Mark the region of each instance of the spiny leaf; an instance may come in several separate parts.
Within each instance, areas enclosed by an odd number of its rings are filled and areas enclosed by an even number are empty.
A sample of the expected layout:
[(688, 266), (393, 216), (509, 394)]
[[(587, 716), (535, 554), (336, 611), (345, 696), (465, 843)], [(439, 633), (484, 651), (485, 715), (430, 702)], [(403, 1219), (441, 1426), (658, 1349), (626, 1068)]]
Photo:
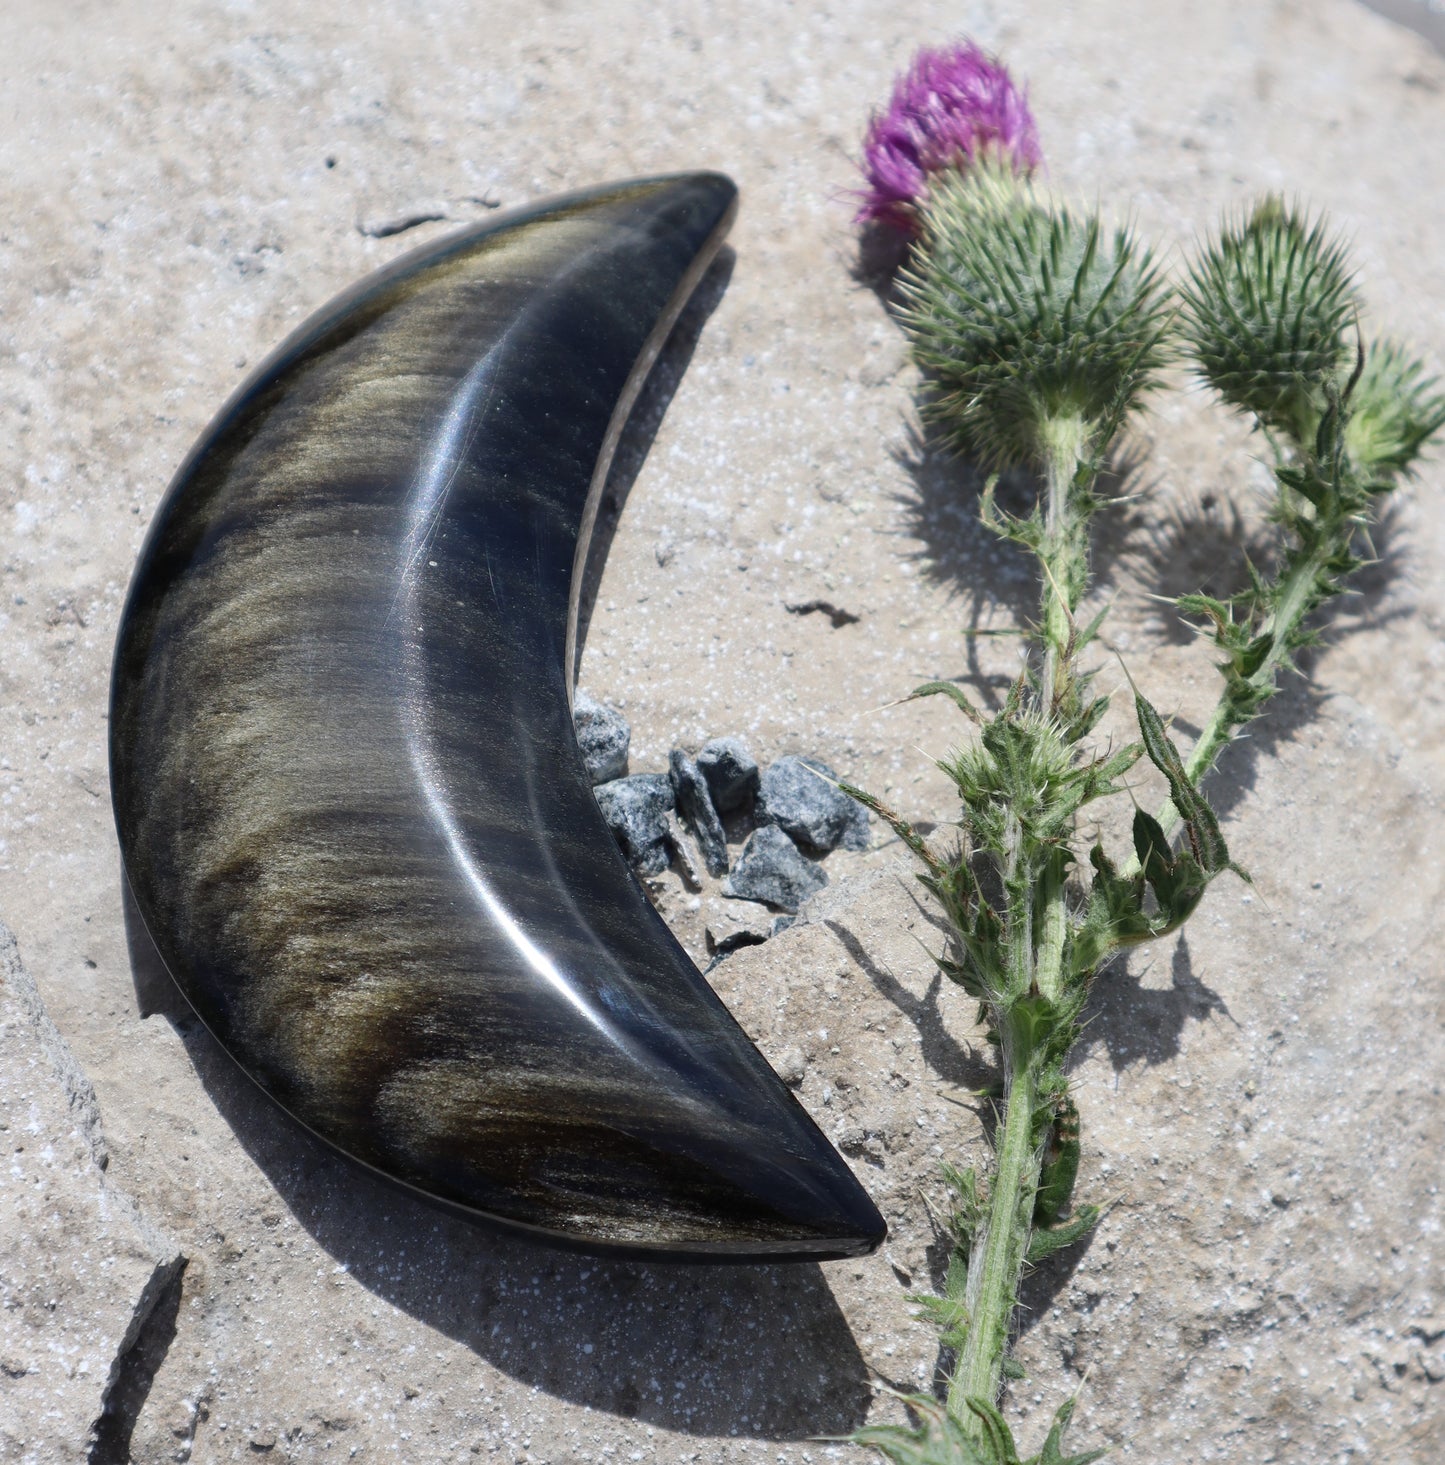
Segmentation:
[(1229, 604), (1204, 594), (1194, 594), (1177, 596), (1174, 603), (1184, 615), (1206, 615), (1214, 624), (1217, 631), (1233, 623), (1232, 609)]
[(990, 1401), (975, 1397), (968, 1397), (965, 1401), (967, 1408), (983, 1423), (987, 1445), (994, 1451), (993, 1458), (1003, 1465), (1019, 1465), (1016, 1446), (1009, 1427), (997, 1407)]
[(1026, 1257), (1029, 1264), (1037, 1264), (1078, 1241), (1095, 1227), (1101, 1214), (1100, 1208), (1091, 1204), (1080, 1205), (1073, 1218), (1051, 1226), (1035, 1228), (1031, 1235)]
[(931, 696), (942, 695), (949, 697), (971, 722), (982, 725), (983, 720), (981, 713), (976, 709), (963, 692), (955, 683), (936, 679), (916, 687), (906, 700), (910, 701)]
[(915, 1293), (907, 1295), (907, 1300), (918, 1308), (917, 1318), (931, 1322), (938, 1334), (942, 1346), (958, 1351), (965, 1345), (969, 1314), (963, 1302), (949, 1297)]
[(1152, 935), (1151, 923), (1143, 908), (1145, 881), (1144, 875), (1122, 877), (1097, 842), (1089, 855), (1095, 872), (1084, 922), (1075, 929), (1070, 947), (1070, 973), (1076, 978), (1089, 978), (1109, 953), (1121, 946), (1134, 944)]
[(1078, 1454), (1064, 1456), (1062, 1452), (1064, 1434), (1071, 1420), (1076, 1401), (1071, 1397), (1057, 1410), (1053, 1423), (1040, 1454), (1024, 1465), (1090, 1465), (1107, 1454), (1107, 1449), (1102, 1448)]
[(909, 823), (874, 796), (845, 782), (839, 781), (837, 787), (844, 793), (883, 819), (926, 866), (935, 878), (943, 878), (947, 872), (945, 866), (928, 848), (923, 839)]
[(1188, 853), (1172, 854), (1161, 824), (1142, 809), (1137, 809), (1134, 822), (1134, 842), (1142, 873), (1153, 892), (1159, 908), (1158, 915), (1149, 921), (1148, 931), (1151, 936), (1163, 935), (1177, 928), (1195, 909), (1208, 883), (1208, 878), (1196, 860)]
[(1069, 1207), (1080, 1161), (1080, 1130), (1078, 1109), (1069, 1095), (1065, 1093), (1054, 1098), (1047, 1142), (1036, 1194), (1034, 1213), (1034, 1225), (1047, 1227), (1058, 1221)]
[(1135, 694), (1136, 712), (1146, 753), (1169, 783), (1171, 799), (1186, 825), (1200, 865), (1208, 875), (1233, 867), (1215, 814), (1189, 778), (1182, 761), (1156, 709), (1136, 690)]
[(937, 1400), (926, 1394), (897, 1396), (921, 1421), (916, 1428), (883, 1425), (863, 1427), (851, 1436), (852, 1442), (872, 1447), (895, 1465), (1020, 1465), (1015, 1450), (1001, 1451), (994, 1439), (979, 1443), (970, 1438), (961, 1422), (951, 1416)]

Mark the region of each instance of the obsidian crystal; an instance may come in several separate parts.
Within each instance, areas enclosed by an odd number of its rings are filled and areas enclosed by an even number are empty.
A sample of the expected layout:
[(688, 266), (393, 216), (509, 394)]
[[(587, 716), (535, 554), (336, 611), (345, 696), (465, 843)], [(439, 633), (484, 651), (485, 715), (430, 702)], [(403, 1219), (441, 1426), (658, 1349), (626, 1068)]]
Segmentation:
[(882, 1239), (883, 1222), (852, 1174), (742, 1033), (645, 899), (603, 823), (578, 749), (568, 705), (577, 589), (596, 504), (617, 433), (656, 351), (725, 233), (735, 207), (735, 187), (721, 175), (695, 174), (623, 184), (557, 199), (442, 239), (359, 284), (299, 328), (227, 404), (182, 466), (148, 535), (124, 613), (114, 665), (111, 732), (112, 792), (126, 871), (148, 930), (177, 983), (212, 1032), (270, 1097), (340, 1151), (447, 1207), (567, 1244), (694, 1258), (822, 1258), (865, 1253)]

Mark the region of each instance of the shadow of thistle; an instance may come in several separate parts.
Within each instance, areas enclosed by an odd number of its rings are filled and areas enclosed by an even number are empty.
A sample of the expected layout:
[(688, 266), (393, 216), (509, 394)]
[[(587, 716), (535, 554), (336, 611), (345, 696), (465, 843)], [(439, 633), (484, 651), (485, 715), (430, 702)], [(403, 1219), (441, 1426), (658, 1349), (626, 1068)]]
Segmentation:
[[(1018, 672), (990, 670), (984, 665), (983, 643), (1013, 638), (1037, 622), (1039, 611), (1038, 570), (1032, 554), (998, 535), (982, 523), (979, 510), (991, 473), (974, 460), (955, 451), (932, 431), (913, 427), (894, 458), (912, 482), (896, 499), (905, 532), (920, 545), (910, 556), (922, 580), (964, 604), (964, 668), (940, 675), (973, 688), (987, 709), (997, 713)], [(1143, 461), (1139, 447), (1127, 442), (1109, 459), (1095, 489), (1101, 501), (1095, 523), (1093, 596), (1106, 595), (1121, 577), (1146, 519), (1137, 488)], [(994, 501), (1001, 513), (1025, 519), (1038, 504), (1042, 484), (1036, 474), (1026, 469), (1009, 469), (998, 475)]]
[[(928, 1067), (946, 1082), (972, 1092), (997, 1081), (996, 1067), (991, 1060), (981, 1057), (972, 1047), (958, 1042), (946, 1029), (939, 1004), (944, 978), (941, 971), (935, 971), (922, 998), (914, 996), (896, 977), (872, 959), (863, 943), (842, 921), (832, 917), (823, 922), (878, 991), (913, 1025), (921, 1041), (921, 1054)], [(950, 935), (948, 925), (934, 912), (920, 904), (919, 911), (946, 941)]]
[(1096, 976), (1083, 1017), (1084, 1028), (1072, 1067), (1102, 1045), (1116, 1074), (1138, 1061), (1152, 1067), (1180, 1056), (1183, 1034), (1190, 1022), (1203, 1022), (1217, 1013), (1234, 1024), (1235, 1020), (1222, 996), (1202, 981), (1193, 970), (1186, 931), (1179, 932), (1170, 959), (1170, 986), (1165, 988), (1144, 988), (1143, 981), (1154, 965), (1147, 955), (1117, 961)]
[(899, 274), (907, 260), (912, 242), (892, 226), (873, 221), (861, 225), (858, 231), (856, 252), (848, 265), (849, 276), (854, 283), (871, 291), (895, 318), (903, 302), (899, 288)]

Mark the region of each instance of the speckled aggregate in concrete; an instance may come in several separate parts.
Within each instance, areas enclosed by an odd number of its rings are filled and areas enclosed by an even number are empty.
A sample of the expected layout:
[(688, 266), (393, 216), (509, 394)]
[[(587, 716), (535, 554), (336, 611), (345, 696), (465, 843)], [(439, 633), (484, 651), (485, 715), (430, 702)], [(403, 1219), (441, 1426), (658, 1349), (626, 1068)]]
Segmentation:
[[(189, 1259), (159, 1331), (132, 1356), (111, 1457), (147, 1461), (847, 1462), (863, 1453), (820, 1438), (897, 1412), (875, 1384), (928, 1386), (938, 1359), (906, 1296), (936, 1282), (929, 1214), (939, 1158), (978, 1156), (978, 1036), (968, 1002), (940, 987), (927, 952), (940, 939), (895, 846), (829, 857), (833, 886), (807, 922), (716, 967), (718, 990), (864, 1177), (893, 1227), (887, 1248), (865, 1262), (731, 1270), (649, 1267), (556, 1255), (454, 1224), (374, 1186), (277, 1121), (166, 990), (128, 956), (105, 774), (106, 674), (120, 600), (149, 515), (187, 447), (245, 370), (313, 307), (399, 251), (491, 208), (607, 178), (700, 165), (725, 168), (744, 192), (731, 250), (663, 364), (618, 465), (581, 677), (632, 720), (634, 769), (663, 769), (671, 746), (739, 732), (759, 757), (812, 753), (922, 820), (949, 819), (948, 786), (929, 762), (960, 730), (935, 703), (879, 710), (927, 676), (1009, 673), (1008, 640), (965, 641), (963, 628), (1013, 626), (1032, 609), (1024, 568), (976, 528), (968, 471), (916, 446), (912, 374), (883, 304), (856, 276), (848, 194), (861, 122), (916, 44), (965, 32), (1002, 51), (1031, 86), (1055, 187), (1134, 218), (1174, 263), (1219, 211), (1278, 188), (1325, 206), (1353, 238), (1373, 322), (1445, 358), (1444, 61), (1417, 38), (1348, 2), (877, 3), (392, 5), (11, 0), (0, 13), (6, 84), (0, 92), (0, 903), (56, 1025), (93, 1081), (109, 1142), (109, 1176)], [(1083, 1383), (1075, 1438), (1137, 1461), (1434, 1462), (1445, 1447), (1440, 819), (1445, 772), (1445, 477), (1438, 459), (1400, 499), (1360, 597), (1214, 786), (1253, 888), (1221, 881), (1185, 937), (1101, 979), (1078, 1072), (1084, 1197), (1115, 1202), (1091, 1244), (1029, 1280), (1018, 1354), (1030, 1373), (1005, 1406), (1029, 1449), (1057, 1401)], [(1108, 638), (1159, 705), (1196, 725), (1214, 694), (1208, 655), (1143, 596), (1219, 576), (1234, 507), (1256, 519), (1258, 475), (1245, 434), (1183, 388), (1162, 397), (1138, 435), (1140, 499), (1104, 524), (1098, 597), (1116, 601)], [(58, 1460), (28, 1416), (27, 1375), (0, 1375), (5, 1460)], [(699, 959), (719, 898), (666, 874), (654, 894)], [(857, 621), (789, 610), (824, 599)]]

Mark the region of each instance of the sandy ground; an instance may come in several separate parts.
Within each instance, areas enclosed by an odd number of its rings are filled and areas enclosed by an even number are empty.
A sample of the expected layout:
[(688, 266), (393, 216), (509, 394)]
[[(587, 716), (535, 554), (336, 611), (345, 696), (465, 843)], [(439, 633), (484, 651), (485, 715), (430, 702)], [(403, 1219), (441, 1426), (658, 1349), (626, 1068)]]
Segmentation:
[[(102, 1444), (48, 1433), (25, 1400), (32, 1375), (99, 1400), (114, 1358), (65, 1362), (56, 1339), (99, 1304), (83, 1235), (50, 1297), (17, 1273), (24, 1248), (0, 1231), (11, 1346), (0, 1375), (0, 1460), (126, 1460), (854, 1461), (864, 1453), (822, 1438), (898, 1411), (877, 1386), (930, 1387), (939, 1359), (906, 1294), (936, 1285), (936, 1162), (979, 1154), (978, 1119), (957, 1101), (980, 1074), (970, 1003), (940, 987), (926, 950), (940, 939), (895, 844), (829, 861), (834, 886), (805, 924), (716, 968), (717, 989), (869, 1184), (893, 1231), (885, 1249), (862, 1263), (718, 1270), (576, 1259), (493, 1237), (382, 1192), (276, 1120), (164, 986), (131, 969), (106, 783), (106, 680), (117, 614), (148, 517), (188, 446), (246, 369), (314, 307), (397, 252), (493, 208), (605, 179), (704, 165), (730, 172), (744, 194), (733, 242), (660, 366), (616, 465), (580, 676), (633, 721), (633, 770), (663, 769), (669, 747), (738, 732), (760, 757), (812, 752), (924, 821), (949, 818), (948, 785), (929, 763), (960, 731), (935, 704), (878, 710), (924, 677), (1008, 674), (1007, 640), (965, 641), (965, 627), (1013, 627), (1031, 608), (1025, 567), (975, 526), (971, 473), (920, 446), (911, 424), (916, 382), (882, 302), (858, 277), (848, 197), (862, 120), (916, 45), (967, 32), (1029, 79), (1054, 187), (1134, 220), (1175, 263), (1220, 211), (1277, 188), (1326, 208), (1353, 239), (1374, 325), (1445, 359), (1444, 61), (1422, 39), (1346, 0), (1281, 3), (923, 3), (394, 6), (170, 3), (11, 0), (0, 13), (0, 424), (0, 908), (56, 1025), (93, 1083), (109, 1146), (106, 1175), (188, 1258), (126, 1359)], [(1185, 937), (1101, 978), (1076, 1078), (1085, 1128), (1081, 1196), (1116, 1202), (1091, 1244), (1030, 1278), (1009, 1413), (1031, 1450), (1058, 1401), (1082, 1387), (1077, 1439), (1137, 1461), (1430, 1462), (1445, 1448), (1445, 1263), (1442, 1259), (1441, 787), (1445, 787), (1445, 470), (1437, 456), (1377, 536), (1380, 558), (1262, 729), (1214, 780), (1233, 849), (1255, 884), (1219, 883)], [(1113, 511), (1101, 534), (1099, 598), (1114, 600), (1108, 642), (1187, 731), (1215, 690), (1208, 655), (1145, 595), (1228, 583), (1234, 549), (1258, 527), (1260, 474), (1245, 435), (1184, 386), (1161, 397), (1136, 438), (1140, 499)], [(667, 874), (654, 894), (695, 955), (719, 907)], [(380, 238), (376, 226), (418, 211), (447, 217)], [(858, 619), (789, 610), (821, 599)]]

